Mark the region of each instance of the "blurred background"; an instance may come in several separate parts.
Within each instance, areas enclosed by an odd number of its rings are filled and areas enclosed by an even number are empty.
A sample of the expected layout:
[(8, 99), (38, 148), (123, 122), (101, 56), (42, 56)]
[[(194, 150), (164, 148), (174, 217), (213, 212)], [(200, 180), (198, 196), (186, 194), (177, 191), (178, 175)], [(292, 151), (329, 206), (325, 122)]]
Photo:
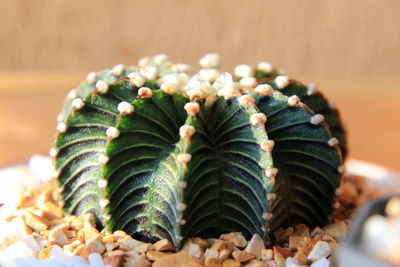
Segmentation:
[(47, 154), (52, 144), (55, 131), (56, 118), (66, 93), (81, 82), (88, 72), (111, 67), (117, 63), (134, 64), (143, 56), (165, 53), (175, 62), (189, 63), (197, 67), (199, 58), (205, 53), (216, 52), (222, 56), (222, 70), (232, 71), (235, 65), (243, 63), (255, 65), (262, 60), (269, 60), (278, 67), (288, 70), (288, 75), (307, 83), (314, 82), (329, 98), (337, 103), (349, 133), (350, 157), (379, 163), (399, 170), (400, 132), (400, 0), (338, 0), (332, 1), (310, 0), (277, 1), (255, 0), (181, 0), (111, 1), (89, 0), (82, 1), (26, 0), (0, 0), (0, 166), (23, 161), (35, 153)]

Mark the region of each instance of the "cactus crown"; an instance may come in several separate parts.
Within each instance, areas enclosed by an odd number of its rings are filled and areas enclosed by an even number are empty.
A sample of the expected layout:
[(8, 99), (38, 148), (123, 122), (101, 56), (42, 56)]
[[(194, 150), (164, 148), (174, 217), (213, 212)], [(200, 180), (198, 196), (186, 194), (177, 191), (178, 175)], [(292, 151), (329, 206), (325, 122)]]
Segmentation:
[[(304, 223), (310, 226), (327, 224), (335, 198), (334, 192), (341, 182), (342, 160), (338, 138), (344, 146), (344, 133), (337, 112), (333, 114), (322, 95), (279, 73), (267, 62), (260, 63), (256, 70), (246, 65), (239, 65), (235, 70), (235, 77), (218, 69), (219, 59), (216, 54), (208, 54), (199, 61), (203, 68), (195, 74), (189, 65), (171, 63), (164, 54), (140, 60), (138, 66), (128, 67), (119, 64), (110, 70), (89, 74), (86, 81), (68, 94), (64, 107), (58, 118), (56, 142), (50, 153), (54, 160), (57, 179), (61, 191), (65, 212), (75, 214), (94, 213), (99, 226), (110, 231), (120, 229), (141, 240), (153, 242), (165, 237), (178, 247), (181, 240), (193, 236), (212, 237), (226, 232), (241, 231), (247, 238), (256, 233), (266, 238), (269, 231), (296, 223)], [(334, 122), (335, 129), (343, 135), (333, 138), (323, 117)], [(316, 114), (304, 104), (306, 99), (314, 110), (323, 110), (324, 114)]]

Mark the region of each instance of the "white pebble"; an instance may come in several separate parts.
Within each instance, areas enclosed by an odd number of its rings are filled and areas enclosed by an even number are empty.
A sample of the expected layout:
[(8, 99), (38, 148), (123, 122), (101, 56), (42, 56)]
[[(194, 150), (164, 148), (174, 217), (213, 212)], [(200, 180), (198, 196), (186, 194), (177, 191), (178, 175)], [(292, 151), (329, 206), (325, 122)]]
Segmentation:
[(307, 259), (312, 261), (314, 262), (326, 257), (330, 254), (330, 247), (328, 243), (329, 242), (322, 241), (318, 241), (314, 246), (311, 251), (307, 257)]
[(254, 234), (251, 239), (248, 243), (245, 249), (248, 253), (252, 254), (258, 258), (258, 259), (261, 258), (261, 253), (262, 249), (265, 249), (264, 241), (263, 240), (258, 234)]
[(96, 253), (91, 253), (93, 254), (90, 254), (88, 258), (90, 263), (91, 267), (102, 267), (104, 266), (102, 258), (100, 254)]
[(299, 261), (291, 257), (288, 257), (286, 260), (286, 262), (285, 267), (292, 267), (297, 265), (298, 263), (299, 265)]
[(312, 266), (309, 267), (329, 267), (330, 265), (330, 261), (325, 258), (321, 258), (321, 259), (317, 261), (310, 265)]

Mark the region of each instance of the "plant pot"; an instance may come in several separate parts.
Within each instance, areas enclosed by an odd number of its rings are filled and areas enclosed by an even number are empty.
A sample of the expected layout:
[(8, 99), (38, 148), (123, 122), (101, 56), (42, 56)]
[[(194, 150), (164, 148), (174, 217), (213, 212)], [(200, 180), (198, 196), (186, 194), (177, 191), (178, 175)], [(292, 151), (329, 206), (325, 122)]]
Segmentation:
[(381, 197), (386, 195), (386, 197), (370, 201), (366, 203), (359, 209), (350, 225), (349, 231), (345, 240), (336, 251), (335, 259), (339, 266), (344, 267), (362, 266), (363, 267), (394, 267), (395, 265), (388, 263), (381, 259), (374, 256), (362, 249), (362, 233), (365, 222), (370, 216), (376, 214), (385, 215), (385, 207), (391, 195), (398, 194), (400, 193), (400, 177), (399, 173), (384, 167), (377, 165), (356, 160), (350, 160), (347, 165), (347, 170), (348, 174), (362, 176), (367, 178), (367, 187), (376, 191)]
[(362, 247), (362, 232), (366, 221), (370, 216), (375, 214), (384, 215), (385, 206), (389, 198), (384, 198), (370, 201), (363, 205), (357, 213), (350, 226), (350, 229), (347, 235), (345, 242), (341, 244), (336, 254), (336, 260), (340, 266), (345, 267), (359, 266), (366, 267), (395, 267), (395, 265), (389, 264), (378, 258), (371, 255), (365, 251)]

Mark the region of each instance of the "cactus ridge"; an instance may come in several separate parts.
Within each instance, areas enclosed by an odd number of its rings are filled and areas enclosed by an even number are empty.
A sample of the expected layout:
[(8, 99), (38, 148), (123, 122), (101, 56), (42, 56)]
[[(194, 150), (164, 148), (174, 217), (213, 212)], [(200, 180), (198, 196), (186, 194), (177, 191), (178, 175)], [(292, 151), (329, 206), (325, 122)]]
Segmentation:
[(328, 100), (317, 88), (315, 84), (310, 84), (307, 86), (296, 80), (292, 79), (289, 80), (289, 84), (283, 88), (278, 88), (274, 81), (279, 75), (278, 71), (268, 74), (260, 70), (257, 70), (255, 76), (258, 80), (258, 84), (270, 84), (274, 89), (278, 90), (283, 94), (287, 96), (297, 95), (301, 100), (305, 104), (317, 114), (323, 115), (326, 123), (329, 125), (329, 128), (333, 136), (337, 138), (342, 152), (343, 158), (346, 158), (347, 154), (347, 148), (346, 131), (340, 117), (338, 109), (332, 104)]
[(269, 225), (272, 231), (280, 227), (289, 227), (293, 222), (304, 223), (308, 225), (327, 225), (334, 199), (332, 197), (336, 188), (340, 185), (340, 179), (331, 179), (340, 176), (338, 168), (341, 164), (340, 150), (331, 149), (327, 144), (332, 137), (329, 133), (327, 124), (323, 122), (319, 125), (313, 125), (310, 121), (315, 114), (306, 106), (290, 107), (286, 101), (278, 101), (289, 98), (276, 92), (273, 96), (258, 97), (256, 103), (259, 108), (268, 118), (266, 125), (269, 136), (276, 143), (272, 155), (275, 167), (279, 169), (273, 191), (277, 196), (270, 208), (274, 216)]
[(66, 213), (75, 214), (94, 213), (99, 228), (105, 227), (106, 231), (123, 230), (139, 240), (151, 242), (166, 238), (178, 248), (184, 239), (195, 236), (212, 237), (228, 232), (239, 231), (249, 238), (256, 233), (266, 238), (271, 230), (297, 223), (305, 223), (311, 226), (327, 224), (335, 198), (335, 189), (340, 185), (342, 160), (340, 149), (325, 123), (296, 96), (287, 97), (274, 81), (267, 82), (273, 90), (263, 87), (250, 88), (242, 86), (227, 73), (221, 73), (213, 64), (193, 75), (191, 68), (184, 64), (175, 64), (159, 56), (152, 59), (140, 60), (138, 68), (125, 69), (121, 67), (92, 74), (67, 98), (57, 126), (57, 136), (52, 155), (54, 159), (57, 179)]

